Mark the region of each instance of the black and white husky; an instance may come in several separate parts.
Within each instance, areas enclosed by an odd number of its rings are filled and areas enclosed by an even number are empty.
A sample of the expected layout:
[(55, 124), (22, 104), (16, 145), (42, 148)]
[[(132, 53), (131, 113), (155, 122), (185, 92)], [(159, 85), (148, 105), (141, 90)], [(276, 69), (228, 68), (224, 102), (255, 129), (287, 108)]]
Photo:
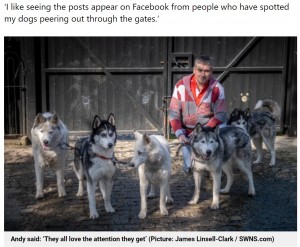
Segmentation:
[[(277, 102), (269, 99), (259, 100), (256, 104), (254, 112), (250, 113), (250, 109), (248, 107), (246, 110), (236, 109), (232, 112), (229, 119), (228, 124), (239, 127), (243, 129), (248, 132), (251, 137), (257, 152), (257, 158), (254, 162), (255, 165), (261, 162), (263, 157), (263, 152), (262, 143), (266, 143), (265, 144), (271, 155), (271, 160), (269, 164), (270, 166), (274, 166), (276, 162), (276, 157), (275, 142), (276, 134), (275, 125), (276, 119), (280, 119), (280, 108)], [(261, 111), (264, 107), (268, 109), (268, 111)]]
[[(252, 165), (251, 158), (251, 144), (249, 135), (241, 129), (233, 126), (228, 126), (226, 127), (213, 129), (208, 127), (203, 127), (199, 124), (197, 124), (195, 130), (193, 131), (190, 143), (192, 150), (192, 167), (195, 185), (195, 189), (193, 197), (189, 203), (190, 204), (195, 204), (198, 202), (200, 195), (201, 180), (203, 175), (203, 171), (205, 170), (209, 171), (213, 180), (213, 198), (211, 206), (212, 209), (219, 209), (219, 193), (228, 193), (233, 183), (233, 177), (232, 164), (237, 164), (241, 171), (245, 173), (248, 179), (249, 185), (248, 195), (254, 195), (255, 191), (251, 166)], [(227, 177), (227, 185), (221, 190), (220, 190), (222, 169)]]
[(107, 120), (101, 120), (99, 116), (95, 116), (93, 122), (91, 135), (88, 137), (78, 139), (75, 145), (74, 164), (74, 169), (79, 181), (79, 185), (77, 197), (82, 197), (84, 194), (84, 179), (86, 179), (90, 213), (90, 218), (92, 219), (100, 217), (96, 208), (95, 191), (99, 185), (103, 198), (106, 211), (112, 213), (115, 211), (111, 204), (111, 195), (113, 184), (113, 179), (116, 169), (114, 162), (114, 149), (116, 142), (117, 136), (115, 124), (115, 116), (111, 113)]
[(44, 172), (45, 166), (49, 166), (54, 168), (56, 173), (58, 190), (58, 196), (61, 197), (67, 196), (66, 195), (64, 183), (64, 170), (66, 154), (66, 145), (68, 141), (68, 131), (66, 127), (63, 122), (59, 118), (55, 112), (54, 114), (46, 112), (42, 114), (38, 113), (34, 121), (33, 126), (31, 130), (32, 146), (33, 155), (35, 164), (36, 182), (36, 194), (35, 199), (44, 198), (43, 188), (44, 182)]

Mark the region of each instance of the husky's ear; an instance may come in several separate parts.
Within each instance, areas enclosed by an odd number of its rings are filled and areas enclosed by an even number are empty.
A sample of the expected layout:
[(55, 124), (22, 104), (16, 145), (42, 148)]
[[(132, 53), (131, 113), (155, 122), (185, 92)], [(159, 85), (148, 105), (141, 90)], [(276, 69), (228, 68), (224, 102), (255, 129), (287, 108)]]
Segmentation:
[(216, 126), (212, 128), (214, 133), (218, 135), (219, 134), (220, 126), (221, 125), (216, 125)]
[(146, 144), (147, 145), (151, 143), (151, 140), (149, 136), (145, 133), (143, 135), (143, 140), (144, 144)]
[(194, 130), (195, 135), (196, 134), (201, 132), (203, 128), (201, 124), (199, 123), (198, 122)]
[(108, 117), (107, 121), (114, 126), (115, 126), (115, 118), (113, 114), (114, 113), (110, 113), (110, 115)]
[(33, 128), (37, 126), (42, 123), (46, 122), (46, 118), (44, 118), (44, 116), (40, 113), (39, 112), (35, 118), (33, 126)]
[(198, 122), (193, 131), (193, 132), (190, 133), (189, 138), (189, 143), (193, 143), (195, 138), (197, 135), (198, 133), (199, 135), (200, 131), (201, 133), (203, 128), (202, 125), (199, 123)]
[(137, 136), (135, 135), (137, 134), (135, 129), (132, 130), (134, 131), (132, 131), (135, 138), (135, 140)]
[(235, 108), (231, 114), (231, 115), (229, 116), (234, 117), (239, 115), (239, 109)]
[(133, 133), (136, 140), (140, 138), (141, 136), (142, 138), (142, 134), (139, 132), (135, 130), (133, 130)]
[(99, 116), (97, 115), (95, 115), (92, 125), (92, 128), (95, 129), (99, 127), (101, 123), (101, 120)]
[(54, 113), (51, 118), (50, 121), (52, 124), (58, 124), (59, 120), (59, 118), (57, 114), (57, 113), (54, 112)]
[(245, 117), (250, 117), (250, 109), (248, 107), (244, 112)]

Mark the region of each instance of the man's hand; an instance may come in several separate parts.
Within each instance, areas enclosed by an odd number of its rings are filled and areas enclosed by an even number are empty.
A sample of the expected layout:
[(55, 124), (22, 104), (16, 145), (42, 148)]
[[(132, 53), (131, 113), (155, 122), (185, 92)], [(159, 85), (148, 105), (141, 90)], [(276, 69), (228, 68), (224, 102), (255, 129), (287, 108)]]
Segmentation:
[(188, 143), (189, 141), (189, 139), (184, 135), (180, 135), (178, 139), (180, 143)]

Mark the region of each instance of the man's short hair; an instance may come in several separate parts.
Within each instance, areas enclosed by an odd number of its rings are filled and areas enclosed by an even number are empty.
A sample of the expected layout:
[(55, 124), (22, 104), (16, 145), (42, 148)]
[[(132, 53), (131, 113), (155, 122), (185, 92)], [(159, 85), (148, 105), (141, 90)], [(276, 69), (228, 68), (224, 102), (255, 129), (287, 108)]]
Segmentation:
[(213, 63), (211, 58), (210, 57), (205, 55), (202, 55), (200, 56), (195, 59), (194, 66), (198, 63), (200, 63), (208, 65), (212, 68), (213, 67)]

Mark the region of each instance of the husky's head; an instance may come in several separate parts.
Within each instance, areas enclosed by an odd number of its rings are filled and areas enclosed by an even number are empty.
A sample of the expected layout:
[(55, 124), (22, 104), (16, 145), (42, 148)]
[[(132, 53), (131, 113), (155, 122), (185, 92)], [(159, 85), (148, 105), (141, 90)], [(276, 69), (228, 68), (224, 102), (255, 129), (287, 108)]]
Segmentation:
[(42, 146), (44, 150), (49, 150), (59, 147), (57, 146), (61, 144), (62, 133), (60, 127), (60, 121), (58, 116), (55, 112), (54, 114), (48, 113), (43, 113), (45, 114), (38, 113), (34, 121), (33, 128), (32, 127), (33, 134), (37, 136), (40, 144)]
[(194, 154), (196, 157), (201, 159), (207, 161), (211, 160), (214, 156), (215, 152), (218, 148), (219, 146), (218, 127), (214, 128), (207, 127), (203, 127), (200, 123), (198, 123), (195, 128), (192, 134), (191, 142), (192, 150)]
[(248, 122), (250, 115), (250, 109), (248, 108), (244, 111), (240, 109), (235, 108), (231, 114), (230, 113), (230, 117), (228, 121), (228, 124), (231, 125), (241, 128), (246, 131), (247, 131), (248, 127)]
[(94, 144), (102, 149), (108, 150), (109, 149), (113, 149), (116, 143), (117, 136), (116, 131), (115, 122), (115, 118), (113, 114), (111, 113), (108, 118), (107, 120), (101, 120), (99, 116), (97, 114), (94, 118), (92, 126), (92, 132), (90, 141)]
[(134, 155), (134, 156), (130, 163), (131, 166), (137, 168), (142, 164), (145, 163), (149, 156), (149, 150), (151, 149), (152, 141), (151, 139), (146, 133), (142, 134), (136, 131), (134, 131), (135, 140)]

